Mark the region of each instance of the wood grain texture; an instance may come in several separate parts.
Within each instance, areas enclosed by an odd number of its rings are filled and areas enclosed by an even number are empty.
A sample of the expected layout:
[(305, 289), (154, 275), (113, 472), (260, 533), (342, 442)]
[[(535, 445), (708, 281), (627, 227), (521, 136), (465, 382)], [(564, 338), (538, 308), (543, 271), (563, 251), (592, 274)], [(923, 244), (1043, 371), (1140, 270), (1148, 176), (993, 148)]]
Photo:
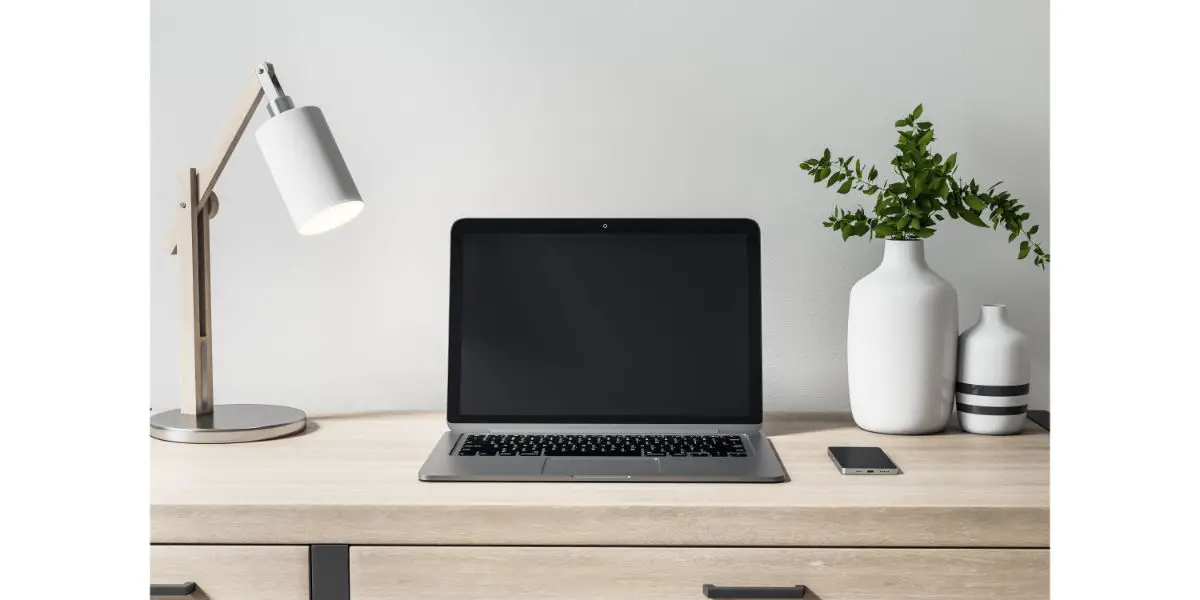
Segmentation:
[(225, 600), (307, 600), (309, 595), (308, 547), (299, 546), (271, 546), (249, 547), (227, 546), (158, 546), (151, 546), (151, 583), (168, 584), (196, 582), (198, 590), (192, 599)]
[(624, 600), (638, 598), (661, 600), (702, 600), (702, 585), (739, 586), (808, 586), (811, 592), (805, 597), (822, 600), (1009, 599), (1035, 600), (1049, 597), (1049, 550), (1037, 550), (669, 548), (363, 547), (350, 548), (351, 600), (397, 600), (405, 597), (432, 600), (462, 600), (488, 598)]
[[(304, 434), (279, 440), (241, 445), (195, 446), (151, 440), (151, 536), (154, 543), (316, 543), (437, 545), (696, 546), (1049, 547), (1049, 434), (1030, 423), (1022, 435), (1003, 437), (977, 436), (953, 431), (931, 437), (882, 436), (856, 429), (845, 413), (771, 415), (765, 428), (792, 478), (784, 484), (530, 483), (426, 483), (417, 481), (416, 472), (445, 428), (442, 414), (410, 413), (319, 417)], [(830, 445), (878, 445), (905, 471), (900, 476), (843, 476), (835, 470), (825, 452)]]

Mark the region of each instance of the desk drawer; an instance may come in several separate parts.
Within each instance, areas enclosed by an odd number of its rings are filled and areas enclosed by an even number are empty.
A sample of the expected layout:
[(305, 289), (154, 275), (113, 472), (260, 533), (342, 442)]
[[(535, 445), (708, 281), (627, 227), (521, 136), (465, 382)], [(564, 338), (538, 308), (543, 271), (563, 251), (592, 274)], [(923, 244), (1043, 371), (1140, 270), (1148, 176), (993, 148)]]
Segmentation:
[[(704, 583), (726, 587), (809, 587), (808, 599), (830, 600), (991, 599), (1040, 599), (1049, 597), (1049, 550), (885, 549), (810, 548), (804, 549), (745, 548), (461, 547), (385, 547), (357, 546), (350, 549), (351, 600), (391, 600), (395, 599), (462, 600), (486, 598), (629, 600), (702, 600)], [(788, 597), (738, 595), (725, 597)]]
[(309, 551), (307, 546), (191, 546), (151, 545), (151, 584), (180, 584), (193, 581), (196, 585), (196, 593), (190, 598), (209, 600), (307, 600), (309, 596)]

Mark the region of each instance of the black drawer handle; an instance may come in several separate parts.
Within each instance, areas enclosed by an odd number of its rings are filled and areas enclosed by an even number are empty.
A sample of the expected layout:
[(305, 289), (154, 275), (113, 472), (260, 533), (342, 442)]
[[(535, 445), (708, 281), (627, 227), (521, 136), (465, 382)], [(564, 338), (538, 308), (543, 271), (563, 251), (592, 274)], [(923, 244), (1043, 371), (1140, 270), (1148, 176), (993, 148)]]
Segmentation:
[(801, 599), (805, 597), (807, 590), (806, 586), (802, 585), (791, 587), (737, 587), (717, 586), (710, 584), (704, 584), (703, 589), (704, 597), (716, 599)]
[(150, 584), (150, 596), (189, 596), (195, 593), (197, 587), (194, 582), (187, 582), (180, 584)]

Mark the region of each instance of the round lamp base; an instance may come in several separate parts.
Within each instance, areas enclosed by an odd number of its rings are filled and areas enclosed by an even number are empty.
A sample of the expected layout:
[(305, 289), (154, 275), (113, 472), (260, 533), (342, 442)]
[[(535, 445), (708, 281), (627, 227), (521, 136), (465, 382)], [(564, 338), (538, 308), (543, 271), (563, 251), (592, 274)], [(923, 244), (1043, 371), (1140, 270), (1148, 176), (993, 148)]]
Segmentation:
[(150, 436), (160, 440), (185, 443), (233, 443), (259, 441), (282, 437), (302, 431), (306, 425), (306, 416), (303, 411), (289, 407), (255, 404), (215, 405), (212, 414), (201, 416), (183, 414), (179, 409), (163, 412), (150, 417)]

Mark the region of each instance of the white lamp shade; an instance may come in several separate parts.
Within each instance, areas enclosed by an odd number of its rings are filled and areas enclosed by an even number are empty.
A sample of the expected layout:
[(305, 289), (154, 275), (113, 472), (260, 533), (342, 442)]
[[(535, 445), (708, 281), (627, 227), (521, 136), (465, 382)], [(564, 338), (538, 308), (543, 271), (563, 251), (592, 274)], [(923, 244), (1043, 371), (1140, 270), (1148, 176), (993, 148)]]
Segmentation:
[(269, 169), (299, 233), (303, 235), (314, 235), (330, 230), (351, 220), (361, 212), (364, 205), (323, 113), (318, 107), (304, 106), (282, 112), (271, 118), (257, 130), (256, 137)]

